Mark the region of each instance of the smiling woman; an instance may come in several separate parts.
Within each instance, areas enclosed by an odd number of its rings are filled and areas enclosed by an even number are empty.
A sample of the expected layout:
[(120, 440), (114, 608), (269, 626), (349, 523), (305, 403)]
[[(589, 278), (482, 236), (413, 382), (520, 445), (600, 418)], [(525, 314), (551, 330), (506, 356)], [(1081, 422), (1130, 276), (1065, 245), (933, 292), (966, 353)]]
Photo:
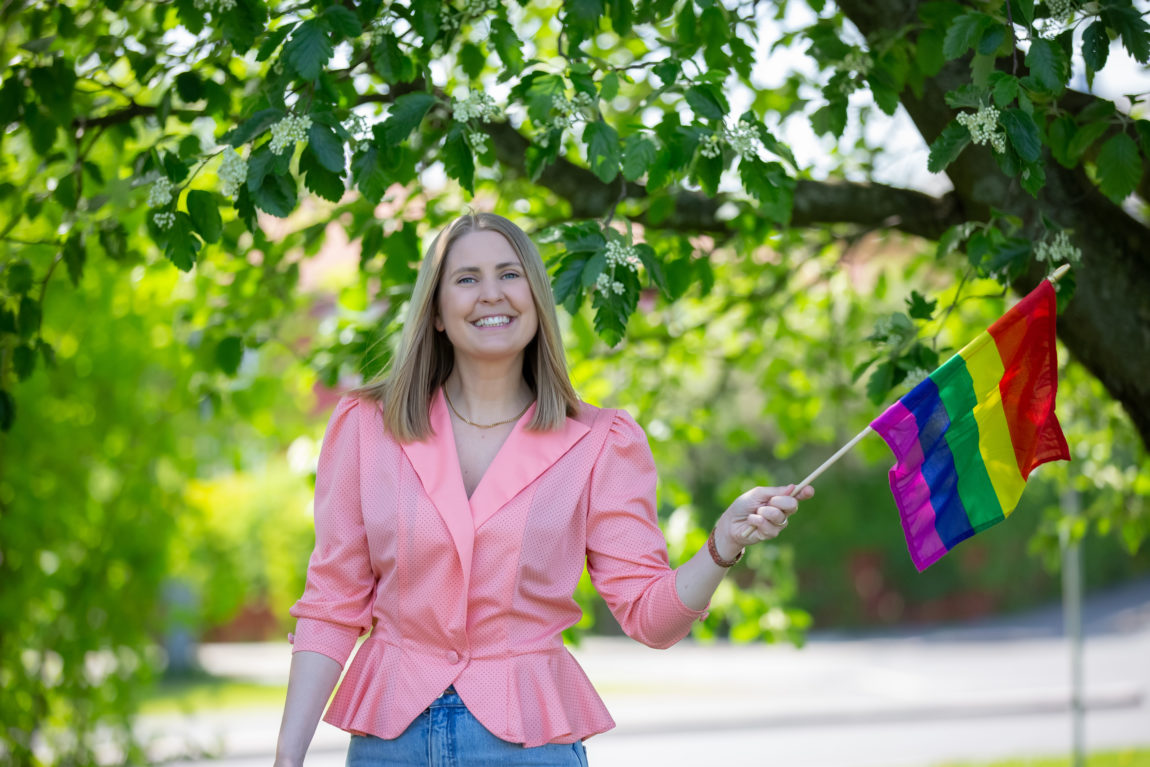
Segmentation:
[(327, 712), (326, 721), (352, 733), (348, 765), (400, 765), (459, 764), (587, 765), (582, 740), (615, 726), (604, 705), (562, 642), (562, 632), (582, 618), (573, 596), (585, 564), (592, 581), (627, 634), (651, 647), (666, 648), (684, 637), (745, 545), (777, 537), (798, 505), (790, 487), (754, 488), (736, 499), (720, 518), (706, 546), (676, 570), (671, 568), (655, 509), (656, 471), (645, 434), (626, 411), (601, 409), (579, 401), (568, 378), (550, 285), (539, 252), (517, 225), (493, 214), (467, 214), (438, 235), (421, 265), (399, 353), (385, 376), (341, 399), (329, 423), (318, 466), (315, 497), (316, 539), (304, 594), (290, 612), (298, 619), (286, 705), (277, 750), (277, 765), (301, 764), (325, 703), (360, 636), (368, 632)]

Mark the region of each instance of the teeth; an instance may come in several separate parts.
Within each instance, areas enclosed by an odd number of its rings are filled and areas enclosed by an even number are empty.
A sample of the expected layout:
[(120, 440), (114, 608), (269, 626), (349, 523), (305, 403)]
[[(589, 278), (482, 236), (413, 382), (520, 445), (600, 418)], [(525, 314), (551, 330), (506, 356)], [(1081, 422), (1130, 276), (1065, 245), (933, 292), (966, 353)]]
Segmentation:
[(482, 318), (474, 323), (477, 327), (487, 327), (507, 325), (511, 321), (509, 317), (505, 316), (494, 316)]

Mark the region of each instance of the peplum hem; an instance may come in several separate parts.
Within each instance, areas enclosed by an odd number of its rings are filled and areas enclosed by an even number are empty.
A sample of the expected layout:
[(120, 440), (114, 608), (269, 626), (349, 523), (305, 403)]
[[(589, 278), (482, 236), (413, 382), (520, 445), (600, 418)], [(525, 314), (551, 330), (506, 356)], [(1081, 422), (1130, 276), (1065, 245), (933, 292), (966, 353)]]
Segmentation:
[(391, 739), (398, 737), (451, 684), (473, 716), (497, 738), (531, 747), (551, 743), (573, 743), (614, 728), (615, 723), (578, 662), (563, 646), (544, 650), (473, 657), (454, 666), (442, 666), (442, 654), (421, 652), (402, 647), (377, 637), (369, 637), (357, 651), (323, 720), (345, 731)]

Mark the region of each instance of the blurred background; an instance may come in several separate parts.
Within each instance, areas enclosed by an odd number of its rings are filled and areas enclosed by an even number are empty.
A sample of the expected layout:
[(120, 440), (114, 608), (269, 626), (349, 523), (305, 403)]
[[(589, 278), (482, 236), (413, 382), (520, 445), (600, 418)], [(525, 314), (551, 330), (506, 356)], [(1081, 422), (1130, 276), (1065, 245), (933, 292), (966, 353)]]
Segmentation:
[[(316, 462), (326, 421), (340, 394), (386, 369), (421, 253), (441, 226), (465, 207), (505, 214), (531, 232), (553, 272), (572, 379), (585, 401), (629, 410), (646, 430), (660, 471), (659, 512), (675, 564), (697, 551), (720, 512), (748, 486), (799, 481), (924, 374), (999, 317), (1022, 282), (1045, 268), (1058, 219), (1076, 204), (1017, 212), (987, 204), (917, 233), (891, 219), (859, 221), (886, 183), (941, 198), (953, 190), (906, 111), (877, 103), (851, 55), (882, 55), (845, 3), (586, 3), (445, 5), (442, 17), (426, 3), (267, 4), (183, 1), (172, 4), (5, 3), (0, 263), (3, 284), (0, 473), (0, 764), (153, 762), (213, 753), (191, 734), (160, 755), (139, 717), (258, 710), (269, 761), (287, 657), (288, 608), (300, 596), (314, 539), (311, 514)], [(755, 547), (721, 587), (684, 653), (772, 644), (788, 655), (683, 655), (677, 695), (698, 696), (693, 667), (739, 680), (738, 662), (806, 668), (792, 649), (816, 641), (928, 636), (965, 626), (1009, 645), (1013, 618), (1030, 615), (1029, 633), (1060, 641), (1066, 552), (1078, 551), (1089, 619), (1092, 595), (1125, 594), (1109, 619), (1143, 603), (1150, 570), (1150, 458), (1132, 418), (1074, 351), (1060, 346), (1058, 411), (1074, 460), (1037, 469), (1014, 515), (918, 574), (910, 560), (886, 478), (892, 455), (872, 436), (815, 483), (818, 494), (777, 544)], [(647, 73), (654, 62), (702, 62), (731, 76), (690, 80), (717, 98), (718, 123), (746, 108), (763, 120), (776, 199), (734, 171), (736, 138), (723, 130), (659, 134), (659, 157), (686, 153), (678, 168), (614, 151), (615, 172), (575, 176), (576, 192), (549, 177), (599, 156), (571, 125), (607, 120), (625, 132), (678, 121), (703, 90), (669, 105), (658, 100), (682, 72)], [(1084, 66), (1077, 46), (1098, 8), (1010, 2), (1026, 27), (1070, 32), (1065, 82), (1098, 93), (1110, 127), (1140, 115), (1145, 56), (1114, 43), (1109, 70)], [(263, 138), (284, 108), (339, 122), (352, 167), (334, 194), (307, 165), (326, 139), (302, 128), (296, 174), (309, 174), (297, 200), (291, 152), (274, 160)], [(629, 656), (612, 642), (620, 630), (585, 578), (578, 593), (586, 618), (566, 637), (601, 687), (627, 693)], [(1083, 185), (1102, 183), (1111, 209), (1145, 223), (1140, 170), (1125, 193), (1110, 183), (1091, 129), (1079, 148)], [(509, 122), (470, 121), (465, 174), (452, 121), (470, 82), (488, 82)], [(794, 180), (855, 191), (854, 213), (781, 226), (804, 199)], [(607, 241), (650, 246), (616, 298), (594, 291)], [(523, 68), (566, 67), (573, 100), (540, 109)], [(314, 52), (291, 43), (315, 19), (334, 44), (307, 88)], [(967, 11), (955, 2), (919, 12), (918, 30), (940, 35)], [(577, 31), (581, 12), (603, 28), (583, 35), (585, 66), (549, 50)], [(711, 205), (702, 224), (654, 178), (660, 172)], [(244, 151), (247, 179), (228, 193), (217, 155)], [(395, 100), (425, 87), (440, 99), (407, 123)], [(722, 164), (710, 179), (698, 146), (705, 135), (724, 136)], [(500, 125), (530, 133), (536, 143), (516, 165)], [(574, 108), (583, 75), (605, 99), (595, 113)], [(601, 193), (608, 175), (619, 200), (588, 209), (577, 190)], [(626, 6), (651, 30), (629, 35), (611, 9)], [(837, 88), (844, 122), (828, 123), (823, 97)], [(1069, 261), (1091, 258), (1090, 232), (1078, 231)], [(1144, 712), (1146, 690), (1105, 699)], [(1145, 750), (1111, 757), (1097, 764), (1146, 764)], [(1129, 728), (1132, 742), (1150, 746), (1150, 721)], [(514, 57), (503, 34), (514, 27), (528, 59)], [(928, 78), (948, 72), (911, 50)], [(905, 59), (896, 94), (915, 90)], [(292, 187), (261, 187), (253, 168)], [(1071, 719), (1061, 717), (1049, 743), (1066, 736)], [(984, 17), (1005, 27), (1005, 3)]]

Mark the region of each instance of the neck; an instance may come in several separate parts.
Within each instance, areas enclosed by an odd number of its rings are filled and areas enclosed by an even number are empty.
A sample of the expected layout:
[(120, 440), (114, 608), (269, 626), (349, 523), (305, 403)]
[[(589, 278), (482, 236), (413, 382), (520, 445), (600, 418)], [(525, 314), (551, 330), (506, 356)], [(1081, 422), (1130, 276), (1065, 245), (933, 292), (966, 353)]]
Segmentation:
[(496, 367), (486, 365), (478, 366), (465, 360), (457, 359), (455, 365), (444, 386), (454, 406), (461, 414), (474, 421), (487, 422), (509, 418), (522, 411), (535, 396), (522, 376), (522, 358), (509, 365)]

